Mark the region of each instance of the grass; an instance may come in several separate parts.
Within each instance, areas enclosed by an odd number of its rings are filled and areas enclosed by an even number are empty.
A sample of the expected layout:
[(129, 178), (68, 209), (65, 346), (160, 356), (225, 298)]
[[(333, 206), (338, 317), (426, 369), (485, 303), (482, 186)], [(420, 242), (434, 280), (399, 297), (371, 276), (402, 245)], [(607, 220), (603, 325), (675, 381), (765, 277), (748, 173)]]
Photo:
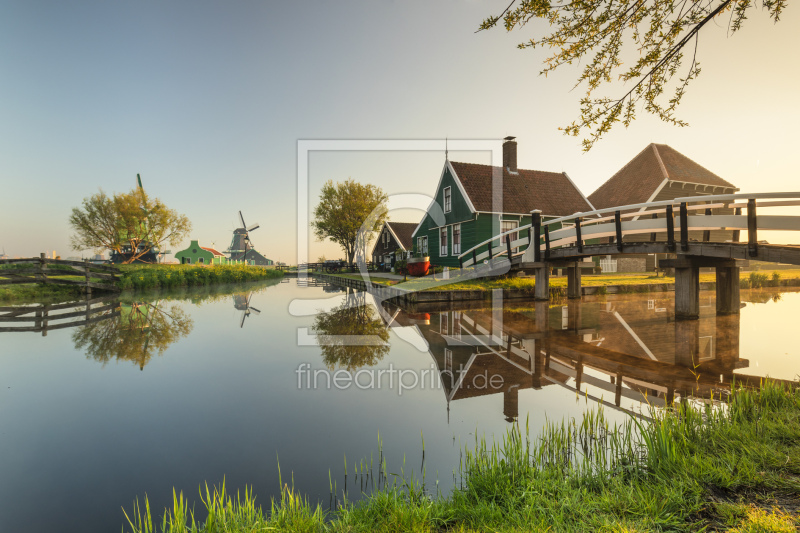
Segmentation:
[[(330, 514), (281, 482), (281, 496), (265, 509), (258, 505), (252, 492), (230, 496), (222, 488), (201, 491), (201, 500), (209, 516), (204, 522), (195, 519), (183, 494), (175, 495), (172, 508), (162, 515), (160, 532), (249, 532), (253, 531), (342, 532), (400, 531), (431, 532), (604, 531), (608, 532), (689, 531), (789, 532), (800, 526), (795, 510), (800, 499), (800, 390), (766, 381), (758, 391), (735, 389), (726, 405), (687, 402), (656, 413), (652, 420), (629, 419), (620, 425), (609, 425), (599, 408), (578, 419), (548, 424), (537, 439), (531, 439), (527, 430), (514, 425), (499, 442), (479, 439), (465, 451), (459, 485), (450, 495), (430, 494), (419, 482), (402, 479), (378, 489), (356, 504), (346, 502)], [(135, 533), (157, 532), (146, 496), (142, 505), (135, 503), (127, 526)]]
[[(70, 300), (82, 297), (84, 290), (78, 286), (28, 283), (21, 284), (0, 286), (0, 302), (34, 302), (47, 303)], [(31, 267), (31, 264), (9, 264), (0, 266), (0, 278), (3, 277), (3, 272), (11, 272)], [(67, 275), (61, 276), (50, 274), (49, 278), (58, 278), (83, 281), (85, 277), (81, 275)], [(48, 265), (48, 269), (55, 270), (64, 270), (70, 272), (74, 271), (71, 267), (63, 265)], [(96, 278), (91, 281), (104, 281)]]
[[(158, 289), (226, 284), (275, 279), (283, 277), (283, 273), (279, 270), (241, 265), (216, 265), (210, 266), (188, 265), (138, 265), (120, 265), (121, 274), (117, 285), (120, 290), (135, 290)], [(48, 284), (26, 283), (15, 285), (0, 286), (0, 302), (10, 302), (17, 303), (34, 302), (47, 303), (71, 300), (83, 297), (84, 291), (80, 286), (64, 286)], [(0, 268), (0, 278), (3, 270), (13, 270), (23, 266), (7, 265)], [(84, 280), (83, 276), (67, 275), (61, 277), (71, 280)], [(54, 265), (50, 268), (58, 269), (60, 265)], [(50, 279), (60, 277), (50, 275)]]
[(121, 265), (121, 276), (117, 286), (123, 290), (132, 289), (136, 290), (210, 285), (228, 283), (238, 283), (248, 281), (257, 281), (283, 277), (283, 273), (279, 270), (245, 265), (211, 265), (207, 266), (191, 265)]
[[(403, 288), (411, 290), (469, 290), (488, 291), (494, 289), (533, 291), (535, 284), (533, 277), (508, 277), (484, 278), (457, 282), (437, 287), (431, 277), (421, 278), (410, 278), (403, 283)], [(638, 286), (646, 290), (646, 285), (665, 284), (675, 284), (675, 276), (666, 276), (647, 273), (608, 273), (596, 275), (583, 275), (581, 282), (583, 286), (593, 287), (622, 286)], [(742, 288), (758, 288), (779, 285), (782, 280), (800, 280), (800, 269), (774, 271), (766, 270), (755, 272), (743, 272), (740, 276)], [(567, 289), (567, 280), (565, 276), (550, 276), (550, 287)], [(369, 277), (374, 284), (395, 285), (402, 282), (379, 277), (380, 273)], [(714, 273), (701, 273), (700, 282), (714, 283), (716, 278)], [(361, 280), (360, 274), (334, 274), (342, 277)]]

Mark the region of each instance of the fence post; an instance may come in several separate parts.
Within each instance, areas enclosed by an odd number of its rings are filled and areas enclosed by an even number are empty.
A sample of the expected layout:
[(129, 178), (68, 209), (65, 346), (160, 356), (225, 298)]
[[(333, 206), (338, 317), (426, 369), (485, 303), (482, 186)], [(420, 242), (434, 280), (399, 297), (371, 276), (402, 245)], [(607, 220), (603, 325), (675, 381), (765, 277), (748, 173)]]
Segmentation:
[[(650, 241), (652, 242), (656, 242), (657, 238), (657, 236), (656, 232), (654, 232), (650, 234)], [(651, 215), (651, 219), (655, 220), (656, 219), (658, 218), (658, 215), (655, 213)]]
[(618, 209), (615, 213), (615, 218), (616, 242), (617, 251), (622, 252), (623, 250), (623, 237), (621, 225), (621, 213)]
[(45, 253), (41, 253), (40, 256), (39, 266), (39, 270), (40, 282), (47, 285), (47, 276), (44, 271), (46, 263), (45, 258), (46, 260)]
[(577, 217), (573, 220), (575, 220), (575, 226), (578, 252), (581, 253), (583, 252), (583, 245), (581, 233), (581, 221), (582, 221), (581, 217)]
[(86, 282), (85, 289), (85, 293), (87, 297), (90, 297), (92, 292), (89, 283), (90, 283), (90, 279), (89, 260), (85, 258), (84, 262), (84, 266), (85, 284)]
[(541, 210), (531, 210), (532, 221), (530, 245), (534, 246), (534, 262), (541, 262), (540, 231), (541, 233)]
[[(740, 242), (740, 229), (739, 231), (738, 229), (733, 231), (732, 236), (732, 242), (736, 243)], [(742, 213), (742, 211), (740, 207), (736, 207), (734, 213), (736, 216), (740, 216)]]
[(472, 259), (473, 261), (472, 266), (477, 266), (476, 251), (473, 247), (472, 254)]
[(688, 243), (688, 211), (686, 202), (681, 202), (680, 207), (680, 222), (681, 226), (680, 231), (681, 251), (688, 251), (689, 246)]
[(756, 199), (749, 199), (747, 206), (748, 228), (748, 250), (749, 256), (754, 257), (758, 255), (757, 219), (756, 208)]
[(510, 263), (512, 259), (512, 251), (511, 246), (510, 235), (506, 235), (506, 242), (507, 256)]
[(669, 251), (674, 252), (676, 247), (674, 229), (674, 213), (672, 205), (668, 205), (666, 208), (667, 237), (668, 247)]
[(550, 243), (549, 226), (545, 226), (544, 228), (545, 248), (545, 260), (549, 260), (550, 258)]
[[(703, 235), (703, 242), (710, 242), (710, 230), (704, 230)], [(711, 216), (712, 214), (712, 209), (710, 208), (706, 208), (705, 213), (706, 216)]]

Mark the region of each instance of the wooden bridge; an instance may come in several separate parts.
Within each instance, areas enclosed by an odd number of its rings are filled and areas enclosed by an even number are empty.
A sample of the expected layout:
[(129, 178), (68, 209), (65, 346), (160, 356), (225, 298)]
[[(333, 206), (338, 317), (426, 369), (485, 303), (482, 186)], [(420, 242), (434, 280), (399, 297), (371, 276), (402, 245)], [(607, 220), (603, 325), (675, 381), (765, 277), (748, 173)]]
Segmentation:
[[(757, 210), (800, 206), (800, 192), (694, 196), (665, 201), (628, 205), (580, 213), (543, 222), (540, 211), (532, 211), (532, 223), (497, 235), (467, 250), (459, 256), (461, 268), (496, 269), (499, 262), (505, 262), (511, 271), (532, 271), (536, 278), (535, 297), (540, 300), (549, 298), (549, 273), (551, 267), (567, 268), (569, 298), (581, 298), (581, 272), (579, 262), (590, 256), (637, 254), (670, 254), (671, 258), (660, 261), (659, 266), (675, 269), (676, 286), (675, 315), (678, 319), (695, 319), (699, 313), (699, 267), (713, 267), (716, 271), (717, 314), (735, 314), (739, 312), (739, 273), (742, 259), (800, 265), (800, 244), (765, 244), (758, 241), (758, 231), (800, 231), (800, 217), (776, 214), (758, 215)], [(738, 242), (741, 230), (747, 231), (747, 242)], [(527, 230), (527, 237), (510, 240)]]
[[(53, 259), (47, 258), (43, 252), (38, 258), (4, 259), (0, 261), (0, 285), (23, 284), (37, 283), (44, 284), (67, 285), (83, 287), (86, 295), (91, 295), (93, 289), (111, 292), (120, 292), (116, 284), (120, 270), (114, 266), (93, 264), (89, 260), (79, 261)], [(84, 279), (67, 279), (77, 277)]]

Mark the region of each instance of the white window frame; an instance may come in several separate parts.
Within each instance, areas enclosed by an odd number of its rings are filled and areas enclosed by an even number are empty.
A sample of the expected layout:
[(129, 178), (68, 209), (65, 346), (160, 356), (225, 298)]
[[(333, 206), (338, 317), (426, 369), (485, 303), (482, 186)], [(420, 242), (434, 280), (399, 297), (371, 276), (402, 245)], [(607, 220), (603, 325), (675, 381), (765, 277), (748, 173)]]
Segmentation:
[[(461, 243), (462, 239), (461, 228), (461, 224), (453, 224), (452, 227), (452, 255), (459, 255), (461, 252)], [(458, 228), (458, 243), (456, 243), (456, 228)]]
[(452, 209), (452, 188), (448, 186), (443, 189), (443, 207), (444, 213), (450, 213)]
[(428, 256), (428, 236), (420, 236), (417, 240), (417, 245), (419, 253), (423, 256)]
[[(513, 242), (519, 239), (519, 229), (520, 225), (519, 221), (515, 220), (501, 220), (501, 234), (512, 229), (517, 229), (513, 239), (510, 239), (511, 235), (505, 236), (503, 239), (502, 244), (506, 245), (506, 240), (510, 240)], [(503, 223), (516, 224), (515, 228), (503, 229)], [(512, 253), (515, 253), (519, 251), (518, 247), (512, 249)]]
[[(439, 228), (440, 255), (440, 257), (448, 257), (448, 240), (449, 242), (448, 233), (448, 226), (443, 227)], [(444, 240), (441, 238), (444, 237)]]

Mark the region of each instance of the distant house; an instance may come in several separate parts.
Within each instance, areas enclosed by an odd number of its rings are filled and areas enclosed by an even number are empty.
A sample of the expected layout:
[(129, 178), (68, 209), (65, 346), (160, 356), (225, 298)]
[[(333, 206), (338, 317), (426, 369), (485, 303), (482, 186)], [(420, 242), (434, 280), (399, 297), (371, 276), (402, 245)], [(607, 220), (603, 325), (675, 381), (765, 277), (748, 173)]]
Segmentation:
[(184, 250), (180, 251), (175, 254), (175, 258), (182, 264), (223, 264), (227, 262), (227, 258), (220, 252), (212, 248), (201, 247), (197, 240), (192, 240), (188, 248)]
[(412, 235), (418, 224), (416, 223), (394, 222), (385, 222), (381, 230), (378, 238), (372, 250), (372, 261), (376, 264), (383, 264), (387, 270), (394, 266), (397, 257), (407, 258), (413, 248), (413, 242)]
[[(738, 191), (737, 187), (679, 152), (668, 145), (651, 143), (588, 197), (596, 209), (669, 200), (682, 197), (727, 194), (732, 194)], [(711, 231), (704, 235), (702, 231), (689, 233), (690, 240), (701, 240), (724, 241), (732, 239), (732, 231)], [(646, 257), (646, 265), (642, 264), (640, 268), (632, 267), (623, 270), (653, 270), (655, 266), (655, 258), (651, 255)], [(731, 210), (715, 208), (714, 214), (732, 214)], [(645, 236), (635, 235), (625, 239), (633, 241), (642, 240)], [(655, 234), (657, 242), (665, 240), (665, 234)], [(624, 262), (631, 262), (628, 257)]]
[(589, 196), (589, 200), (596, 209), (602, 209), (610, 207), (667, 200), (681, 197), (720, 194), (732, 194), (740, 189), (667, 145), (653, 143), (647, 147)]
[[(531, 210), (541, 210), (543, 221), (594, 209), (565, 172), (550, 172), (517, 168), (517, 144), (512, 137), (507, 137), (503, 145), (503, 167), (446, 161), (435, 191), (434, 201), (413, 233), (414, 256), (429, 256), (433, 265), (459, 267), (458, 255), (493, 236), (531, 223)], [(502, 175), (502, 193), (493, 199), (493, 178)], [(527, 231), (522, 231), (518, 236), (512, 236), (512, 241), (527, 236)], [(436, 221), (434, 212), (443, 213), (444, 221)]]

